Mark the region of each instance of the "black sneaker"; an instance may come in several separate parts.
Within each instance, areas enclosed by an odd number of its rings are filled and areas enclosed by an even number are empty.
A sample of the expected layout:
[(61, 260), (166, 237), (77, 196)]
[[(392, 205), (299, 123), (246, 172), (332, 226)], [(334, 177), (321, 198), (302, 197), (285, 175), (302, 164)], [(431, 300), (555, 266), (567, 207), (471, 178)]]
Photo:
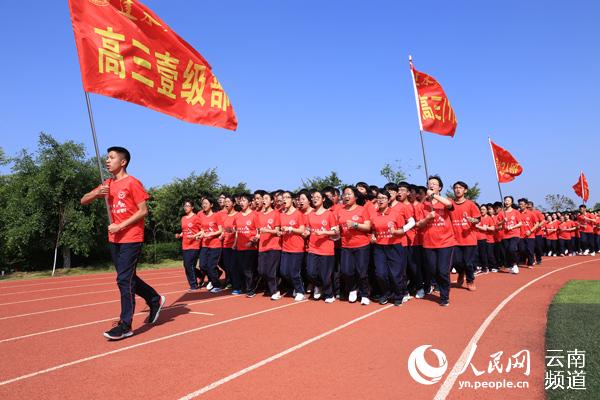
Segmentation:
[(380, 305), (384, 305), (388, 303), (388, 298), (385, 296), (381, 296), (378, 300), (378, 301)]
[(165, 296), (161, 295), (159, 299), (155, 302), (154, 302), (149, 306), (150, 310), (149, 315), (146, 321), (146, 323), (150, 323), (152, 324), (156, 322), (159, 316), (161, 310), (165, 302)]
[(447, 300), (443, 300), (439, 302), (439, 305), (443, 307), (448, 307), (449, 305), (449, 301)]
[(398, 299), (394, 300), (394, 306), (401, 306), (403, 303), (402, 299)]
[(246, 295), (247, 298), (252, 298), (256, 296), (256, 293), (253, 291), (248, 291)]
[(105, 337), (111, 340), (120, 340), (129, 337), (133, 335), (133, 331), (131, 330), (131, 326), (121, 321), (119, 321), (113, 328), (103, 333), (104, 337)]

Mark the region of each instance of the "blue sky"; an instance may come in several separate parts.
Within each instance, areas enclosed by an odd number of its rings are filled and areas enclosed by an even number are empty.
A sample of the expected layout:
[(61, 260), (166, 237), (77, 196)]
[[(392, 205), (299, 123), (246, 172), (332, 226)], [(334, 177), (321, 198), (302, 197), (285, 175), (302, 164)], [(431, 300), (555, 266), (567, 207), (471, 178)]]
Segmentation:
[[(327, 175), (334, 169), (345, 182), (385, 183), (379, 172), (384, 163), (399, 161), (417, 184), (424, 180), (416, 110), (407, 57), (412, 53), (416, 68), (437, 78), (451, 100), (459, 122), (455, 138), (424, 134), (430, 172), (440, 174), (448, 186), (457, 179), (480, 184), (483, 200), (497, 200), (498, 194), (487, 136), (513, 153), (525, 170), (514, 182), (503, 185), (503, 193), (528, 197), (540, 204), (547, 193), (563, 193), (578, 201), (571, 188), (582, 169), (586, 174), (591, 188), (590, 204), (600, 201), (598, 113), (599, 73), (600, 3), (596, 1), (553, 2), (541, 1), (441, 1), (419, 2), (379, 1), (238, 1), (146, 0), (146, 4), (206, 58), (229, 95), (239, 121), (237, 132), (190, 124), (145, 108), (106, 97), (91, 94), (100, 147), (123, 145), (134, 154), (129, 172), (151, 187), (216, 166), (224, 184), (246, 183), (253, 189), (297, 188), (302, 178)], [(6, 44), (4, 62), (0, 64), (2, 85), (0, 146), (11, 156), (23, 148), (34, 150), (40, 130), (61, 139), (85, 143), (91, 156), (93, 148), (67, 0), (34, 3), (4, 2), (4, 21), (0, 30)]]

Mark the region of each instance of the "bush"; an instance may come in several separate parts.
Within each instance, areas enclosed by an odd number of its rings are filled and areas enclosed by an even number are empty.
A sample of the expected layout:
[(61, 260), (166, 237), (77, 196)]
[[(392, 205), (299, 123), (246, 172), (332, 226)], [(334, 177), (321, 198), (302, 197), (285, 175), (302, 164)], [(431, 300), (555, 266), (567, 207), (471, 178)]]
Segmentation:
[(142, 251), (140, 262), (149, 263), (157, 263), (162, 260), (169, 259), (182, 259), (181, 242), (168, 242), (166, 243), (144, 244)]

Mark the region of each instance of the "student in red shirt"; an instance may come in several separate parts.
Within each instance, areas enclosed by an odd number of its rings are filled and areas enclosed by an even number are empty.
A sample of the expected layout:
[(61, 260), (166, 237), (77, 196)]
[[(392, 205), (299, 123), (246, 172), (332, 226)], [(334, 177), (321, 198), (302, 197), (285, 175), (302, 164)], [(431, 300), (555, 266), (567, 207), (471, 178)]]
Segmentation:
[(487, 249), (487, 234), (488, 234), (486, 222), (488, 222), (489, 217), (487, 207), (484, 203), (479, 208), (481, 216), (479, 223), (475, 224), (477, 239), (477, 252), (478, 265), (481, 269), (481, 273), (485, 273), (492, 269), (488, 262)]
[(332, 286), (332, 276), (334, 268), (335, 258), (335, 247), (332, 238), (339, 234), (339, 230), (335, 216), (330, 210), (332, 203), (330, 199), (324, 195), (324, 191), (316, 190), (311, 195), (314, 211), (310, 213), (306, 216), (307, 231), (309, 232), (309, 237), (307, 257), (307, 271), (308, 279), (314, 286), (313, 298), (318, 301), (323, 295), (326, 303), (333, 303), (335, 299)]
[[(234, 197), (228, 194), (224, 194), (225, 198), (222, 219), (223, 232), (220, 238), (222, 243), (222, 250), (221, 265), (225, 271), (227, 280), (233, 289), (234, 275), (236, 270), (235, 265), (237, 254), (236, 256), (235, 243), (235, 229), (234, 222), (237, 212), (235, 208), (235, 202)], [(241, 294), (241, 292), (237, 293), (231, 293), (234, 294)]]
[(539, 265), (542, 263), (542, 257), (544, 250), (544, 239), (542, 233), (542, 227), (545, 225), (546, 219), (542, 213), (534, 207), (534, 201), (527, 201), (527, 209), (535, 215), (537, 223), (537, 227), (534, 232), (535, 232), (535, 246), (534, 251), (536, 264)]
[(369, 295), (368, 268), (370, 253), (370, 236), (371, 224), (368, 210), (359, 204), (364, 204), (364, 198), (355, 186), (346, 186), (343, 190), (343, 197), (344, 207), (337, 210), (337, 218), (341, 233), (341, 273), (345, 288), (349, 291), (348, 300), (352, 303), (356, 301), (359, 293), (361, 297), (361, 304), (366, 305), (370, 304)]
[[(408, 247), (407, 245), (408, 260), (407, 267), (410, 281), (409, 286), (417, 290), (414, 296), (419, 299), (424, 298), (425, 294), (430, 294), (432, 290), (432, 276), (425, 258), (422, 243), (422, 229), (416, 228), (407, 232)], [(415, 185), (409, 185), (409, 193), (407, 199), (408, 203), (412, 208), (415, 221), (419, 221), (425, 218), (422, 201), (426, 194), (426, 188)], [(403, 191), (402, 187), (399, 187), (399, 191)]]
[(220, 239), (223, 232), (223, 223), (222, 218), (223, 214), (214, 211), (216, 203), (211, 197), (204, 197), (201, 203), (202, 212), (197, 215), (200, 221), (202, 230), (196, 236), (202, 239), (202, 246), (200, 252), (200, 264), (203, 270), (207, 273), (209, 280), (209, 286), (206, 287), (212, 293), (217, 293), (222, 290), (219, 278), (218, 262), (221, 255), (222, 243)]
[(272, 209), (274, 194), (264, 192), (262, 201), (263, 209), (258, 215), (258, 225), (260, 236), (259, 242), (258, 263), (258, 273), (264, 280), (267, 287), (268, 293), (275, 302), (281, 298), (277, 283), (277, 272), (279, 267), (281, 255), (280, 224), (280, 212)]
[(108, 227), (108, 238), (112, 258), (117, 274), (117, 284), (120, 292), (121, 308), (120, 319), (116, 326), (104, 333), (105, 337), (111, 340), (118, 340), (134, 335), (131, 328), (135, 305), (135, 294), (143, 298), (149, 306), (150, 313), (146, 322), (152, 324), (157, 321), (161, 309), (165, 301), (165, 297), (158, 294), (155, 289), (150, 286), (137, 276), (136, 269), (144, 240), (144, 218), (148, 215), (147, 201), (149, 197), (140, 181), (126, 173), (131, 158), (128, 150), (122, 147), (109, 147), (107, 151), (106, 167), (112, 178), (107, 179), (99, 186), (84, 195), (81, 200), (81, 204), (86, 205), (97, 199), (107, 198), (112, 223)]
[(572, 233), (575, 228), (571, 226), (570, 222), (565, 215), (560, 215), (560, 222), (558, 228), (558, 236), (560, 256), (570, 255), (572, 251), (571, 242)]
[(390, 207), (392, 211), (397, 210), (403, 210), (407, 224), (411, 225), (410, 229), (405, 229), (406, 239), (403, 245), (407, 260), (406, 267), (406, 273), (407, 283), (405, 293), (403, 293), (403, 301), (408, 301), (411, 297), (423, 298), (425, 294), (423, 286), (423, 276), (420, 265), (415, 262), (411, 262), (410, 257), (411, 253), (410, 249), (415, 243), (416, 228), (413, 227), (416, 223), (415, 208), (409, 198), (411, 185), (404, 181), (391, 187), (396, 190), (395, 194), (390, 192), (391, 198), (395, 197), (396, 203), (394, 206), (390, 201)]
[(301, 301), (305, 299), (305, 292), (303, 282), (301, 276), (301, 269), (305, 253), (303, 234), (305, 230), (304, 214), (293, 206), (293, 193), (289, 191), (283, 191), (283, 200), (284, 202), (280, 217), (281, 223), (282, 249), (280, 267), (280, 271), (282, 278), (292, 284), (294, 289), (294, 301)]
[(495, 248), (497, 240), (496, 241), (497, 221), (494, 214), (494, 205), (490, 203), (485, 205), (486, 215), (482, 219), (480, 223), (485, 229), (486, 240), (485, 247), (485, 253), (487, 260), (488, 270), (492, 272), (498, 272), (498, 264), (496, 258)]
[(453, 186), (455, 199), (451, 200), (454, 206), (450, 209), (450, 217), (452, 221), (452, 227), (456, 243), (453, 266), (458, 273), (457, 286), (461, 287), (466, 276), (467, 286), (468, 290), (475, 291), (476, 287), (474, 283), (475, 277), (474, 273), (475, 271), (474, 259), (477, 248), (477, 235), (475, 225), (479, 223), (481, 215), (479, 208), (475, 203), (465, 197), (468, 190), (468, 186), (465, 182), (457, 181)]
[(537, 216), (527, 208), (528, 199), (522, 198), (518, 200), (519, 210), (521, 214), (522, 227), (521, 228), (521, 240), (519, 250), (525, 256), (527, 268), (531, 268), (534, 264), (535, 258), (535, 232), (538, 226)]
[[(342, 291), (341, 266), (340, 264), (341, 256), (341, 238), (339, 234), (341, 229), (338, 225), (338, 235), (333, 236), (332, 239), (334, 241), (335, 257), (334, 268), (332, 278), (332, 285), (335, 298), (340, 298)], [(323, 194), (333, 203), (329, 210), (334, 214), (337, 219), (337, 211), (344, 206), (340, 202), (340, 193), (339, 189), (332, 186), (326, 186), (323, 190)]]
[(519, 243), (521, 239), (521, 225), (522, 227), (521, 215), (514, 207), (514, 200), (512, 196), (505, 196), (504, 200), (505, 210), (501, 213), (502, 217), (501, 222), (503, 230), (503, 245), (505, 252), (506, 262), (506, 266), (511, 269), (511, 273), (515, 274), (519, 274), (518, 264), (518, 255)]
[(494, 235), (494, 257), (495, 255), (497, 269), (505, 268), (509, 267), (506, 261), (506, 253), (503, 242), (504, 238), (504, 231), (503, 227), (504, 221), (504, 210), (502, 202), (498, 201), (493, 203), (495, 228)]
[(546, 231), (546, 239), (548, 243), (547, 247), (549, 251), (547, 256), (556, 256), (559, 252), (558, 245), (559, 221), (553, 220), (551, 216), (548, 214), (546, 221), (545, 227)]
[(587, 208), (585, 204), (579, 205), (579, 214), (577, 217), (577, 221), (580, 234), (580, 246), (584, 256), (589, 254), (595, 257), (595, 253), (594, 249), (595, 245), (593, 242), (594, 238), (593, 237), (595, 219), (591, 213), (587, 212)]
[(181, 239), (183, 256), (184, 269), (189, 286), (189, 291), (195, 291), (199, 289), (196, 277), (195, 270), (199, 258), (200, 248), (200, 240), (195, 237), (201, 230), (200, 222), (193, 210), (193, 205), (191, 201), (187, 200), (183, 203), (183, 207), (185, 214), (181, 219), (181, 233), (177, 233), (175, 236), (176, 239)]
[(244, 290), (247, 297), (254, 297), (256, 288), (257, 264), (258, 252), (257, 245), (260, 237), (258, 233), (258, 221), (257, 214), (249, 208), (252, 201), (252, 196), (248, 193), (240, 194), (240, 206), (241, 210), (235, 215), (234, 224), (236, 235), (235, 250), (236, 248), (236, 258), (234, 275), (236, 278), (233, 282), (233, 290), (232, 294), (239, 294)]

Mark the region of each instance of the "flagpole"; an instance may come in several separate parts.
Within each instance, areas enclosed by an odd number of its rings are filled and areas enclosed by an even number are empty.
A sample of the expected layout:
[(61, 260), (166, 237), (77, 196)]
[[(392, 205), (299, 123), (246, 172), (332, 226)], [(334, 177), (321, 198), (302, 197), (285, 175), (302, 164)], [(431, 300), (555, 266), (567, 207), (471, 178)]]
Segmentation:
[(490, 148), (492, 155), (493, 162), (496, 174), (498, 188), (499, 190), (500, 198), (502, 206), (503, 213), (506, 220), (506, 212), (504, 204), (504, 197), (501, 190), (501, 186), (499, 180), (499, 176), (497, 167), (494, 155), (493, 147), (492, 146), (491, 139), (488, 135), (488, 140), (490, 147)]
[(419, 124), (419, 132), (422, 150), (422, 152), (426, 177), (426, 182), (425, 186), (428, 187), (428, 182), (429, 176), (424, 143), (423, 134), (423, 130), (420, 110), (418, 96), (414, 74), (412, 62), (412, 57), (413, 56), (409, 55), (409, 62), (412, 80), (413, 82), (413, 87), (415, 98), (416, 105)]
[[(97, 164), (99, 175), (101, 185), (104, 181), (101, 163), (100, 158), (100, 154), (97, 139), (96, 131), (93, 116), (91, 105), (88, 92), (84, 90), (89, 119), (92, 133), (96, 157)], [(112, 221), (108, 199), (107, 197), (104, 197), (105, 203), (109, 224), (112, 224)]]

